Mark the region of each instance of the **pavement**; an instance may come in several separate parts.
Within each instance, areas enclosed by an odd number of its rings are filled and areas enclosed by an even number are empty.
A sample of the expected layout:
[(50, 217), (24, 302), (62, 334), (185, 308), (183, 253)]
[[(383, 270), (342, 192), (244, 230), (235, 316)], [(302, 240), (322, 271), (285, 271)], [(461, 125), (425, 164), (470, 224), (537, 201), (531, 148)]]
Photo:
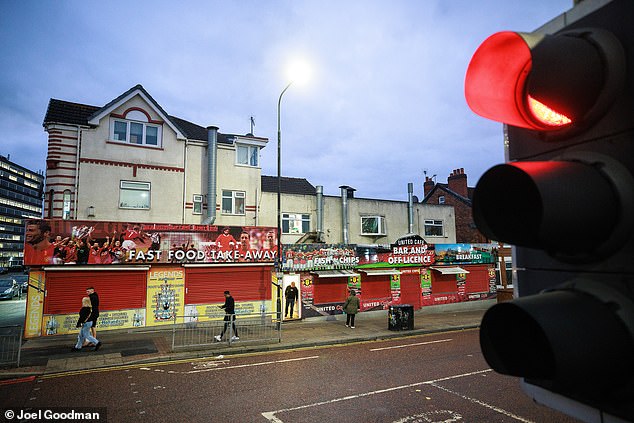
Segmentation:
[(172, 352), (172, 330), (170, 326), (160, 329), (150, 328), (103, 331), (97, 333), (103, 345), (99, 351), (87, 347), (78, 352), (70, 351), (77, 339), (77, 335), (65, 335), (49, 336), (26, 340), (21, 348), (20, 367), (0, 367), (0, 380), (53, 374), (146, 363), (232, 355), (266, 351), (303, 348), (396, 338), (449, 331), (464, 330), (478, 328), (484, 313), (497, 300), (483, 300), (470, 302), (424, 307), (414, 312), (414, 330), (395, 331), (388, 328), (388, 310), (365, 312), (357, 315), (354, 330), (345, 326), (345, 315), (331, 316), (283, 322), (280, 343), (276, 340), (263, 343), (220, 342), (208, 345), (201, 349), (184, 350), (180, 348)]

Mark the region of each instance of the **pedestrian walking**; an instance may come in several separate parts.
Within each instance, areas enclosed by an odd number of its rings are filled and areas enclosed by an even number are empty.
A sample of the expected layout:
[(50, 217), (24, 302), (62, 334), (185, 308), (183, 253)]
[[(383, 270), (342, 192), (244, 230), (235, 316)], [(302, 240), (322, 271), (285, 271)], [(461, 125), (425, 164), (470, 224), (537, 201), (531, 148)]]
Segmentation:
[(290, 309), (290, 318), (293, 318), (294, 314), (294, 305), (298, 299), (299, 293), (294, 281), (290, 283), (292, 284), (286, 287), (285, 294), (285, 317), (289, 317), (289, 307)]
[(97, 320), (99, 316), (99, 296), (95, 291), (94, 287), (87, 287), (86, 292), (90, 298), (92, 310), (91, 317), (92, 324), (91, 329), (91, 334), (93, 338), (96, 338), (96, 332)]
[(355, 328), (355, 317), (360, 308), (360, 301), (356, 294), (355, 290), (351, 290), (349, 295), (344, 304), (343, 309), (347, 316), (346, 319), (346, 327)]
[(220, 335), (215, 336), (216, 341), (221, 341), (230, 324), (231, 324), (233, 333), (232, 331), (231, 341), (239, 340), (238, 334), (235, 323), (235, 302), (229, 291), (224, 291), (225, 298), (225, 302), (220, 308), (225, 310), (224, 325), (223, 329)]
[(92, 342), (95, 346), (95, 351), (99, 350), (102, 344), (100, 341), (91, 335), (92, 320), (91, 319), (92, 310), (91, 305), (91, 301), (89, 297), (82, 297), (82, 306), (79, 312), (79, 316), (76, 327), (81, 328), (78, 337), (76, 345), (72, 349), (72, 351), (80, 351), (85, 341)]

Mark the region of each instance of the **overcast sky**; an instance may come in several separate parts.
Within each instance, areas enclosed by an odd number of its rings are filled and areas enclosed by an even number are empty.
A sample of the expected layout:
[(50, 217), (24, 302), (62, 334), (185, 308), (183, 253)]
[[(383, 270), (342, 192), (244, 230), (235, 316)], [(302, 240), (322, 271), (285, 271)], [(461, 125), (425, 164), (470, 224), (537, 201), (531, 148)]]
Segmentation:
[(1, 154), (32, 170), (45, 170), (47, 139), (42, 123), (50, 97), (101, 107), (136, 84), (142, 84), (167, 113), (203, 126), (217, 125), (222, 133), (243, 134), (250, 132), (250, 116), (255, 118), (254, 135), (270, 139), (262, 154), (262, 175), (277, 175), (277, 100), (288, 81), (287, 64), (299, 57), (310, 64), (311, 77), (304, 85), (293, 84), (282, 98), (282, 175), (305, 178), (314, 185), (323, 185), (326, 194), (338, 195), (341, 184), (357, 188), (356, 197), (407, 200), (407, 182), (414, 182), (414, 194), (421, 198), (424, 172), (444, 183), (453, 169), (464, 168), (471, 187), (490, 166), (503, 161), (502, 126), (474, 115), (464, 102), (464, 74), (473, 52), (486, 37), (500, 30), (531, 31), (572, 7), (572, 0), (412, 0), (350, 1), (344, 0), (124, 1), (0, 0), (0, 112)]

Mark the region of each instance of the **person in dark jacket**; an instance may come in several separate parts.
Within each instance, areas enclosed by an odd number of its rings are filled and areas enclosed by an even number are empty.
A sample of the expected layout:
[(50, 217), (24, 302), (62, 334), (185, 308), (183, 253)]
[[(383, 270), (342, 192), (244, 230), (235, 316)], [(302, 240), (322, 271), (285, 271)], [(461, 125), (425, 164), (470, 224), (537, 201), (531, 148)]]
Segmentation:
[(346, 327), (355, 328), (355, 317), (360, 308), (360, 301), (356, 294), (355, 290), (350, 290), (350, 296), (346, 300), (343, 307), (344, 312), (347, 314), (346, 323)]
[(289, 306), (290, 308), (290, 318), (293, 318), (294, 314), (294, 306), (298, 299), (299, 295), (298, 289), (295, 285), (295, 282), (291, 282), (291, 285), (287, 286), (285, 293), (285, 299), (286, 303), (285, 308), (285, 317), (289, 317)]
[(231, 337), (231, 341), (239, 340), (238, 334), (235, 323), (235, 302), (229, 291), (224, 291), (225, 299), (225, 303), (219, 307), (225, 310), (224, 325), (223, 329), (220, 335), (216, 335), (215, 338), (217, 341), (221, 341), (231, 322), (233, 333)]
[(96, 338), (96, 333), (97, 319), (99, 316), (99, 296), (95, 291), (94, 287), (90, 287), (86, 289), (86, 290), (91, 302), (92, 311), (90, 320), (92, 321), (91, 334), (93, 338)]
[(72, 349), (72, 351), (80, 351), (83, 345), (85, 340), (94, 344), (96, 352), (101, 346), (101, 342), (91, 335), (90, 329), (92, 325), (91, 316), (92, 313), (90, 297), (82, 297), (82, 306), (79, 312), (79, 316), (76, 327), (81, 328), (78, 337), (76, 345)]

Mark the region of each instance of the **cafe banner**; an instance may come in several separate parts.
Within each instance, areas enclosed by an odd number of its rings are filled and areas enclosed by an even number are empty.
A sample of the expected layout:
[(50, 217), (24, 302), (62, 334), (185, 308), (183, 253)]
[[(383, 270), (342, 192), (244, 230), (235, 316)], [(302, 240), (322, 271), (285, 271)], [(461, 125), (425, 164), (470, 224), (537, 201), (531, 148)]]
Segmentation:
[(321, 270), (352, 269), (359, 263), (359, 259), (356, 253), (355, 245), (341, 244), (298, 244), (294, 245), (284, 245), (282, 270), (288, 271)]
[(435, 249), (436, 255), (435, 264), (453, 264), (457, 265), (464, 264), (491, 264), (495, 262), (495, 255), (494, 251), (496, 248), (496, 244), (436, 244)]
[(137, 223), (31, 219), (26, 222), (24, 258), (24, 264), (28, 266), (59, 265), (87, 265), (180, 263), (274, 262), (276, 255), (276, 229), (269, 227), (227, 227), (207, 225), (153, 224)]

